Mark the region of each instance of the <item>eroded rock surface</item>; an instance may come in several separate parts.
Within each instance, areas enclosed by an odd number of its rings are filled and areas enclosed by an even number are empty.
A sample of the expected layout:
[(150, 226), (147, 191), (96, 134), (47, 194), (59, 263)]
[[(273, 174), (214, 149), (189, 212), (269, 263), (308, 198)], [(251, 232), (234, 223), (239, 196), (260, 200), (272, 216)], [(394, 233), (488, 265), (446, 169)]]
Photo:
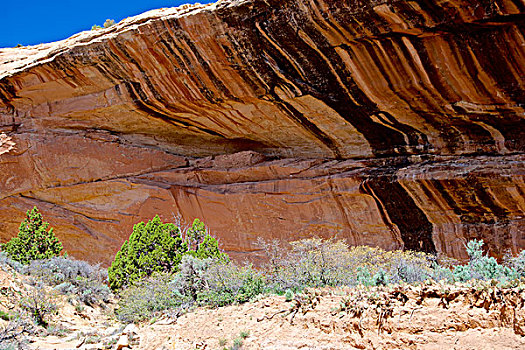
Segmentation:
[(470, 238), (483, 238), (495, 256), (525, 248), (525, 153), (525, 4), (522, 0), (326, 1), (293, 0), (275, 1), (234, 1), (151, 11), (103, 30), (80, 33), (64, 41), (23, 48), (0, 49), (0, 133), (6, 134), (0, 138), (0, 236), (4, 241), (15, 234), (26, 210), (37, 204), (71, 254), (106, 264), (131, 232), (133, 224), (159, 213), (164, 220), (202, 218), (220, 238), (228, 253), (257, 252), (256, 237), (295, 239), (313, 235), (342, 237), (354, 244), (369, 244), (389, 248), (410, 248), (465, 258), (463, 243)]

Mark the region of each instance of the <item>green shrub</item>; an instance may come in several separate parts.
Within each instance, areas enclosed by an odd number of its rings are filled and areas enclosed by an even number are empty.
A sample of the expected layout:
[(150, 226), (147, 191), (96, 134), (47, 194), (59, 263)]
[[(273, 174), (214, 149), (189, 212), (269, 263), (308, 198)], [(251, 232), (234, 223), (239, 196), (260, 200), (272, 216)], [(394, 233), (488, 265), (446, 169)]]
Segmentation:
[(127, 288), (122, 291), (118, 306), (115, 312), (120, 321), (126, 323), (142, 321), (153, 317), (156, 313), (175, 308), (184, 306), (184, 297), (176, 293), (170, 284), (171, 276), (166, 274), (161, 273), (142, 280)]
[(13, 316), (6, 312), (0, 310), (0, 319), (7, 321), (11, 320), (13, 317)]
[(388, 284), (388, 280), (387, 273), (383, 270), (379, 270), (372, 278), (372, 284), (375, 286), (384, 286)]
[(123, 322), (137, 322), (153, 317), (156, 313), (187, 309), (195, 305), (223, 306), (239, 302), (244, 302), (263, 292), (265, 284), (262, 275), (250, 265), (242, 266), (237, 266), (230, 262), (221, 261), (210, 258), (202, 260), (190, 255), (184, 255), (182, 261), (179, 272), (173, 275), (161, 273), (139, 281), (121, 291), (119, 305), (116, 311), (117, 318)]
[(285, 292), (284, 297), (285, 295), (285, 301), (288, 302), (292, 301), (295, 295), (294, 294), (292, 290), (291, 289), (287, 289)]
[(75, 259), (71, 257), (55, 257), (45, 260), (34, 260), (23, 268), (21, 272), (30, 276), (37, 277), (47, 284), (52, 286), (60, 284), (64, 282), (72, 282), (79, 278), (88, 278), (103, 283), (107, 282), (108, 275), (106, 270), (98, 265), (92, 265), (85, 261)]
[(91, 306), (98, 304), (103, 305), (102, 303), (109, 301), (112, 294), (107, 285), (91, 279), (82, 277), (78, 277), (70, 282), (64, 282), (54, 287), (54, 289), (65, 295), (73, 295), (78, 301)]
[(199, 259), (204, 259), (211, 258), (220, 261), (225, 262), (229, 261), (228, 255), (222, 252), (219, 248), (217, 240), (208, 233), (206, 233), (202, 240), (198, 245), (196, 251), (189, 251), (188, 253), (193, 256)]
[(134, 225), (133, 231), (128, 240), (123, 244), (121, 249), (117, 254), (111, 266), (108, 270), (109, 284), (112, 289), (115, 290), (151, 275), (156, 272), (171, 272), (177, 270), (183, 255), (188, 250), (187, 243), (183, 241), (180, 229), (171, 223), (162, 223), (158, 215), (146, 224), (143, 222)]
[(10, 258), (23, 264), (27, 264), (33, 260), (46, 259), (60, 255), (63, 249), (61, 242), (55, 236), (51, 227), (48, 231), (49, 223), (43, 221), (42, 216), (36, 207), (26, 213), (26, 219), (22, 221), (19, 230), (18, 236), (13, 238), (8, 242), (1, 245), (2, 251), (6, 252)]
[(239, 338), (244, 339), (246, 339), (248, 336), (249, 338), (250, 332), (248, 331), (241, 331), (239, 335)]
[(363, 267), (361, 266), (357, 268), (356, 280), (358, 284), (361, 284), (366, 286), (370, 286), (374, 284), (372, 276), (368, 268), (365, 266)]
[(21, 272), (23, 270), (24, 266), (25, 265), (23, 265), (17, 261), (15, 261), (8, 256), (6, 252), (4, 252), (0, 251), (0, 267), (5, 270), (6, 265), (7, 266), (13, 269), (17, 272)]
[(466, 250), (469, 257), (470, 261), (475, 261), (480, 259), (483, 258), (483, 253), (482, 249), (483, 243), (484, 245), (483, 240), (479, 240), (479, 241), (474, 239), (468, 242), (467, 241)]
[(472, 240), (467, 243), (466, 248), (470, 262), (466, 265), (455, 266), (453, 273), (456, 281), (465, 282), (473, 279), (478, 280), (495, 280), (501, 283), (505, 283), (511, 280), (517, 279), (520, 273), (513, 268), (501, 265), (497, 262), (495, 258), (484, 255), (482, 250), (483, 242), (482, 240)]
[(201, 260), (210, 258), (218, 261), (225, 262), (229, 261), (228, 255), (221, 251), (215, 238), (211, 236), (203, 222), (198, 219), (195, 219), (191, 227), (187, 231), (185, 237), (187, 245), (189, 248), (187, 254)]
[(198, 303), (201, 304), (215, 306), (223, 306), (235, 303), (241, 303), (246, 302), (267, 290), (267, 284), (261, 272), (258, 271), (251, 265), (238, 266), (230, 262), (221, 262), (213, 259), (203, 272), (203, 278), (204, 282), (203, 287), (198, 293)]
[(517, 275), (517, 277), (525, 278), (525, 250), (523, 250), (515, 257), (511, 256), (507, 257), (506, 262), (507, 267), (515, 271)]
[(436, 261), (435, 257), (423, 253), (408, 251), (385, 251), (379, 248), (375, 248), (364, 246), (350, 247), (342, 240), (311, 238), (289, 243), (289, 248), (280, 242), (274, 241), (270, 242), (258, 241), (268, 257), (269, 262), (265, 267), (269, 288), (275, 292), (281, 293), (288, 289), (299, 291), (308, 287), (371, 285), (404, 282), (411, 283), (420, 282), (432, 277), (433, 271), (432, 264)]
[(228, 255), (220, 251), (217, 240), (210, 235), (205, 226), (199, 219), (195, 219), (184, 239), (180, 228), (171, 223), (162, 223), (158, 215), (146, 224), (142, 222), (135, 225), (129, 240), (124, 243), (108, 271), (110, 287), (114, 290), (133, 283), (156, 272), (163, 272), (168, 273), (178, 271), (183, 255), (190, 255), (198, 259), (205, 259), (210, 258), (220, 261), (228, 261)]
[(103, 25), (104, 26), (96, 25), (96, 24), (91, 27), (91, 31), (98, 30), (105, 28), (108, 28), (114, 25), (115, 25), (115, 21), (112, 19), (106, 19), (106, 20)]
[(436, 262), (433, 262), (432, 267), (431, 273), (430, 274), (430, 278), (435, 281), (440, 281), (453, 282), (454, 280), (454, 274), (452, 270), (448, 267), (444, 266), (442, 266)]
[(186, 241), (187, 239), (189, 249), (193, 250), (197, 250), (199, 243), (203, 241), (207, 233), (206, 227), (204, 223), (198, 219), (195, 219), (191, 227), (187, 230), (186, 235)]
[(204, 273), (212, 261), (208, 259), (204, 260), (196, 258), (190, 255), (183, 256), (180, 268), (180, 272), (173, 277), (170, 283), (171, 288), (179, 295), (181, 299), (185, 299), (191, 302), (195, 302), (197, 300), (198, 294), (204, 287), (206, 283), (204, 277)]
[(293, 291), (298, 291), (308, 287), (319, 287), (327, 285), (337, 285), (344, 284), (343, 279), (349, 276), (349, 271), (347, 268), (346, 255), (348, 248), (344, 242), (332, 240), (324, 240), (316, 238), (291, 242), (288, 247), (277, 241), (267, 242), (260, 240), (259, 243), (268, 256), (269, 264), (263, 267), (268, 271), (267, 275), (271, 290), (280, 294), (289, 289)]
[(234, 338), (233, 344), (230, 348), (230, 350), (238, 350), (242, 349), (243, 341), (241, 338), (236, 338), (235, 340)]

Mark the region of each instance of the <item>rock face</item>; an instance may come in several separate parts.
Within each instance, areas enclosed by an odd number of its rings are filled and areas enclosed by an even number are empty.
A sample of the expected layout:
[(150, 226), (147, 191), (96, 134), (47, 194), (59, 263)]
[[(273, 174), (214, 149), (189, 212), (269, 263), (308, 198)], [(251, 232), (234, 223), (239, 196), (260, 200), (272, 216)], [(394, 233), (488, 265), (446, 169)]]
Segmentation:
[(102, 30), (82, 33), (61, 42), (30, 47), (0, 49), (0, 181), (0, 237), (4, 241), (15, 234), (27, 208), (37, 205), (72, 255), (108, 264), (135, 224), (158, 213), (165, 221), (180, 217), (188, 223), (200, 216), (219, 237), (225, 249), (241, 258), (257, 251), (256, 237), (296, 239), (314, 235), (345, 238), (349, 243), (421, 250), (465, 258), (464, 241), (482, 237), (493, 256), (525, 249), (525, 2), (521, 0), (423, 0), (419, 1), (335, 0), (242, 0), (151, 11)]

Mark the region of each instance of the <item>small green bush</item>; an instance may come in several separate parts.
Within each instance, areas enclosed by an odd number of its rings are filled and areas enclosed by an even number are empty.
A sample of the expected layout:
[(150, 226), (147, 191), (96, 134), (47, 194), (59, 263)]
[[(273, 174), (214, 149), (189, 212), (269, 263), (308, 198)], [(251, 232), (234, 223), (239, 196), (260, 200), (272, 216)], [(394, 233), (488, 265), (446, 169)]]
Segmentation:
[(91, 27), (91, 31), (98, 30), (105, 28), (108, 28), (114, 25), (115, 25), (115, 21), (112, 19), (106, 19), (106, 20), (103, 25), (104, 26), (96, 25), (96, 24)]
[(236, 338), (235, 340), (234, 338), (233, 344), (230, 348), (230, 350), (238, 350), (242, 349), (243, 341), (244, 340), (240, 338)]
[(252, 265), (239, 266), (229, 262), (224, 262), (212, 260), (203, 272), (203, 279), (204, 281), (203, 288), (199, 291), (197, 300), (199, 304), (215, 306), (215, 307), (228, 305), (234, 303), (241, 303), (246, 302), (267, 290), (267, 284), (262, 273), (254, 269)]
[(206, 283), (204, 276), (206, 270), (211, 262), (208, 258), (204, 260), (196, 258), (191, 255), (185, 255), (182, 259), (179, 273), (175, 274), (170, 283), (171, 288), (175, 291), (180, 298), (192, 302), (197, 302), (198, 294), (204, 287)]
[(220, 250), (216, 239), (210, 235), (204, 223), (198, 219), (195, 219), (191, 227), (186, 231), (185, 240), (189, 249), (187, 253), (198, 259), (206, 259), (210, 258), (218, 261), (225, 262), (229, 261), (229, 256)]
[(163, 273), (159, 273), (137, 282), (133, 285), (123, 290), (117, 308), (115, 312), (117, 317), (120, 321), (125, 323), (136, 322), (149, 319), (159, 312), (179, 307), (185, 306), (185, 299), (173, 289), (170, 283), (172, 276)]
[(13, 269), (17, 272), (21, 272), (25, 266), (20, 263), (10, 258), (9, 257), (6, 252), (4, 252), (0, 251), (0, 267), (5, 270), (5, 267), (8, 266), (8, 267)]
[(217, 307), (236, 303), (245, 302), (264, 291), (265, 284), (262, 274), (255, 270), (251, 265), (237, 266), (228, 261), (222, 261), (210, 258), (202, 260), (190, 255), (184, 255), (182, 261), (179, 272), (173, 275), (164, 273), (155, 275), (137, 282), (121, 291), (119, 305), (116, 311), (117, 318), (123, 322), (136, 322), (153, 317), (157, 313), (177, 309), (187, 309), (193, 306), (204, 305)]
[(387, 273), (383, 270), (379, 270), (372, 278), (373, 285), (376, 286), (384, 286), (388, 284), (388, 280)]
[(358, 282), (356, 283), (367, 286), (371, 286), (374, 284), (372, 276), (368, 268), (365, 266), (363, 267), (361, 266), (357, 268), (356, 281)]
[(439, 281), (452, 282), (454, 281), (454, 274), (450, 267), (442, 266), (437, 262), (433, 262), (432, 265), (431, 269), (430, 278), (435, 281)]
[(171, 223), (162, 223), (158, 215), (146, 224), (143, 222), (134, 225), (133, 231), (128, 240), (123, 244), (121, 249), (117, 254), (111, 266), (108, 270), (109, 282), (110, 287), (115, 290), (158, 272), (164, 272), (168, 273), (177, 270), (183, 255), (188, 251), (187, 243), (183, 241), (180, 229)]
[(188, 253), (193, 256), (199, 259), (204, 259), (211, 258), (215, 260), (222, 261), (224, 262), (229, 261), (228, 255), (222, 252), (219, 248), (217, 240), (208, 233), (207, 232), (202, 240), (198, 245), (196, 251), (189, 251)]
[(106, 285), (91, 279), (82, 277), (78, 277), (71, 282), (65, 282), (54, 287), (54, 289), (65, 295), (73, 295), (78, 301), (91, 306), (98, 304), (99, 305), (103, 305), (102, 303), (109, 301), (112, 294), (110, 290)]
[(455, 266), (453, 272), (455, 281), (465, 282), (472, 280), (495, 280), (501, 283), (505, 283), (517, 278), (521, 274), (513, 268), (501, 265), (497, 262), (495, 258), (484, 255), (482, 250), (483, 242), (482, 240), (472, 240), (467, 243), (466, 248), (470, 260), (468, 264)]
[(285, 301), (288, 302), (292, 301), (295, 295), (294, 294), (292, 290), (291, 289), (287, 289), (285, 292), (284, 297), (285, 295)]
[(55, 256), (59, 256), (63, 249), (61, 242), (55, 236), (51, 227), (48, 231), (49, 223), (43, 221), (43, 217), (35, 206), (34, 208), (26, 213), (26, 219), (22, 221), (19, 230), (18, 236), (13, 238), (8, 242), (0, 246), (2, 250), (7, 253), (10, 258), (23, 264), (28, 264), (31, 260), (47, 259)]
[(169, 273), (178, 271), (183, 255), (190, 255), (198, 259), (205, 259), (210, 258), (220, 261), (229, 261), (228, 255), (220, 251), (217, 240), (210, 235), (205, 226), (199, 219), (195, 219), (185, 238), (180, 228), (171, 223), (162, 223), (158, 215), (146, 224), (142, 222), (135, 225), (129, 240), (124, 243), (121, 249), (117, 254), (111, 266), (108, 270), (110, 287), (115, 290), (138, 281), (143, 278), (159, 272)]
[(239, 338), (244, 339), (246, 339), (248, 336), (249, 338), (250, 332), (248, 331), (241, 331), (239, 335)]
[(525, 250), (522, 250), (516, 257), (510, 256), (507, 257), (506, 262), (506, 266), (511, 269), (515, 271), (518, 276), (518, 277), (525, 278)]
[(0, 319), (7, 321), (11, 320), (14, 317), (8, 313), (5, 312), (0, 310)]
[(35, 260), (22, 268), (21, 272), (27, 275), (39, 278), (40, 279), (47, 284), (52, 286), (60, 284), (64, 282), (72, 282), (78, 278), (88, 278), (103, 283), (107, 283), (108, 275), (107, 271), (99, 265), (92, 265), (85, 261), (75, 259), (71, 257), (54, 257), (44, 260)]

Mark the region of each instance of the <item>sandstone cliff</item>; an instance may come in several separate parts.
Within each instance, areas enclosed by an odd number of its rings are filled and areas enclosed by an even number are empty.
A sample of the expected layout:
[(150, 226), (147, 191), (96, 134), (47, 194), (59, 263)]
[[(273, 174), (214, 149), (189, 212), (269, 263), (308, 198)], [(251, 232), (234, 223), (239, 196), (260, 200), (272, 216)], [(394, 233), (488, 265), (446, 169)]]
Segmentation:
[(160, 214), (165, 221), (180, 215), (189, 223), (196, 217), (203, 219), (220, 238), (227, 251), (240, 257), (257, 250), (256, 237), (295, 239), (311, 235), (338, 236), (353, 244), (369, 244), (389, 248), (410, 248), (465, 258), (463, 243), (470, 238), (483, 238), (494, 256), (525, 248), (525, 122), (525, 2), (521, 0), (320, 0), (226, 0), (214, 4), (155, 10), (123, 21), (107, 29), (80, 33), (64, 41), (30, 47), (0, 49), (0, 134), (0, 219), (0, 236), (3, 241), (15, 234), (26, 210), (37, 204), (71, 254), (93, 261), (109, 262), (136, 222)]

